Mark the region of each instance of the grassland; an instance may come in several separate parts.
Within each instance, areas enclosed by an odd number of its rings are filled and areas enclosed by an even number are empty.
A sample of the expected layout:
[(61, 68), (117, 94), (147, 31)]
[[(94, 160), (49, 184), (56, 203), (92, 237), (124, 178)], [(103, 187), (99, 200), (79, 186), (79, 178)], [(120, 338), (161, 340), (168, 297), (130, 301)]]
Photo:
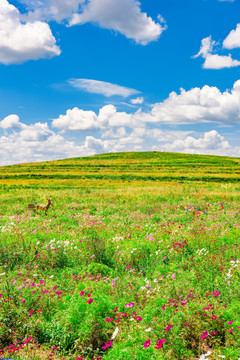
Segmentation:
[[(240, 211), (240, 159), (234, 158), (151, 152), (110, 154), (48, 162), (0, 167), (0, 358), (27, 359), (105, 360), (206, 359), (219, 359), (222, 355), (228, 360), (240, 359), (240, 293), (239, 289), (240, 267), (239, 259)], [(27, 205), (36, 201), (44, 203), (50, 196), (54, 205), (46, 215), (28, 210)]]

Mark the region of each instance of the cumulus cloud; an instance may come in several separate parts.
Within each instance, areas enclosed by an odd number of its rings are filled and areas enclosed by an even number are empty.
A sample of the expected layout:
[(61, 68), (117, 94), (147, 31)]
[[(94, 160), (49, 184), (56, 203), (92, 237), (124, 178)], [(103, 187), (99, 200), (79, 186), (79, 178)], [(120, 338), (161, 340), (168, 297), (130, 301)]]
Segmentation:
[(229, 125), (240, 124), (240, 79), (234, 83), (232, 90), (223, 92), (216, 87), (211, 87), (206, 85), (202, 88), (195, 87), (187, 91), (181, 88), (179, 95), (175, 92), (170, 93), (169, 97), (162, 102), (153, 104), (150, 111), (146, 112), (139, 110), (132, 113), (123, 112), (119, 112), (115, 106), (110, 104), (100, 108), (98, 115), (92, 111), (87, 111), (77, 108), (67, 110), (66, 115), (60, 115), (59, 118), (53, 120), (52, 126), (65, 132), (70, 131), (78, 131), (96, 129), (104, 131), (117, 127), (140, 128), (145, 128), (147, 124), (151, 124), (155, 123), (172, 125), (181, 124), (214, 123), (225, 125)]
[(231, 148), (228, 142), (215, 130), (211, 130), (213, 131), (205, 132), (202, 137), (196, 138), (189, 136), (183, 139), (178, 139), (171, 143), (165, 144), (161, 147), (166, 151), (175, 151), (191, 153), (191, 152), (198, 153), (209, 153), (209, 151), (214, 152), (214, 150), (219, 152), (221, 150), (223, 154), (226, 150), (230, 150)]
[(128, 38), (133, 39), (138, 43), (144, 45), (157, 40), (165, 28), (159, 23), (154, 22), (152, 18), (147, 16), (147, 14), (142, 12), (141, 10), (139, 1), (135, 0), (90, 0), (83, 3), (82, 8), (82, 12), (73, 14), (72, 18), (70, 21), (70, 25), (84, 24), (90, 22), (98, 24), (101, 27), (119, 32)]
[(106, 97), (110, 97), (115, 95), (124, 97), (128, 97), (132, 95), (140, 93), (137, 90), (117, 85), (112, 83), (101, 81), (89, 79), (71, 79), (67, 81), (70, 85), (77, 89), (86, 91), (90, 93), (100, 94), (106, 96)]
[(15, 114), (12, 114), (6, 117), (1, 121), (0, 122), (0, 128), (5, 129), (3, 130), (12, 129), (20, 129), (24, 127), (24, 124), (20, 123), (19, 118), (19, 116)]
[(240, 24), (237, 24), (236, 30), (232, 30), (223, 42), (223, 48), (230, 49), (239, 48), (240, 46)]
[(70, 26), (77, 25), (81, 25), (90, 22), (98, 25), (103, 28), (116, 31), (122, 34), (127, 38), (135, 40), (136, 43), (144, 45), (157, 40), (161, 34), (167, 27), (164, 18), (160, 15), (157, 16), (158, 22), (155, 21), (145, 13), (141, 11), (140, 2), (137, 0), (55, 0), (40, 0), (36, 1), (32, 0), (19, 0), (28, 6), (29, 11), (27, 18), (31, 19), (54, 20), (59, 22), (66, 21)]
[(86, 130), (95, 129), (98, 127), (97, 122), (97, 115), (92, 111), (85, 111), (75, 107), (75, 108), (67, 110), (66, 115), (60, 115), (59, 118), (53, 120), (52, 125), (52, 126), (61, 130), (64, 131), (68, 130), (69, 131), (82, 131)]
[(199, 52), (192, 58), (198, 58), (196, 57), (202, 56), (205, 60), (203, 67), (205, 69), (214, 69), (218, 70), (219, 69), (235, 67), (240, 66), (240, 61), (232, 59), (232, 58), (231, 54), (230, 54), (226, 56), (216, 54), (212, 54), (213, 48), (219, 44), (212, 40), (211, 36), (204, 38), (201, 42), (201, 46)]
[(50, 58), (60, 54), (60, 49), (56, 44), (56, 40), (53, 35), (48, 24), (40, 21), (29, 22), (23, 23), (19, 12), (17, 8), (10, 4), (9, 4), (7, 0), (1, 0), (0, 13), (0, 62), (4, 64), (22, 63), (28, 60), (36, 60), (42, 58)]
[(181, 88), (180, 95), (173, 91), (166, 100), (160, 103), (157, 103), (153, 105), (151, 113), (151, 121), (177, 124), (177, 123), (184, 124), (205, 123), (210, 122), (228, 125), (240, 124), (240, 80), (235, 82), (231, 91), (226, 91), (222, 93), (218, 88), (205, 85), (203, 88), (194, 88), (187, 91)]
[(36, 0), (20, 0), (20, 2), (26, 5), (28, 11), (27, 18), (33, 20), (40, 19), (49, 21), (52, 20), (59, 22), (65, 19), (70, 19), (73, 13), (80, 11), (80, 5), (86, 1), (84, 0)]

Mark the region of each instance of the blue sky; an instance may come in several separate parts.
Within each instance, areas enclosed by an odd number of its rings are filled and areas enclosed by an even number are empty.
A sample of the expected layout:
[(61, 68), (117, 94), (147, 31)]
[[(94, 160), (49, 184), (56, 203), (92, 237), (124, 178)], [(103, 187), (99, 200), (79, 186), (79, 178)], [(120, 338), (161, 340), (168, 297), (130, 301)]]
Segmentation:
[(140, 0), (32, 0), (0, 0), (0, 165), (31, 161), (47, 160), (120, 151), (150, 151), (154, 150), (192, 153), (240, 156), (240, 0)]

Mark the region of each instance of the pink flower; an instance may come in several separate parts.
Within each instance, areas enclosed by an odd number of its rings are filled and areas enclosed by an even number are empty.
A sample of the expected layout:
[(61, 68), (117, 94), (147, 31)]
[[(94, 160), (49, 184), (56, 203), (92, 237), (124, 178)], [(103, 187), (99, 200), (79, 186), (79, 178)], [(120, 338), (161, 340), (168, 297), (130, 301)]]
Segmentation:
[(187, 323), (184, 323), (185, 326), (189, 326), (191, 324)]
[(141, 316), (137, 316), (134, 318), (138, 321), (142, 321), (143, 318)]
[(54, 286), (53, 290), (54, 292), (57, 288), (57, 286)]
[(214, 336), (217, 335), (217, 331), (213, 331), (215, 332), (211, 332), (210, 335)]
[(235, 321), (231, 320), (233, 321), (228, 322), (228, 325), (230, 325)]
[(26, 299), (24, 299), (20, 302), (22, 303), (26, 302)]
[(164, 342), (166, 342), (166, 339), (159, 339), (156, 343), (156, 344), (155, 348), (157, 349), (161, 349), (163, 346)]
[(131, 303), (126, 303), (125, 306), (126, 308), (130, 308), (134, 307), (134, 303), (133, 303), (129, 302)]
[(104, 346), (102, 346), (102, 349), (105, 349), (103, 350), (107, 349), (107, 348), (112, 346), (112, 341), (110, 340), (109, 344), (107, 343), (106, 342)]
[(202, 336), (200, 337), (204, 339), (207, 338), (208, 334), (208, 331), (206, 331), (202, 333), (204, 334), (200, 335)]
[(143, 348), (148, 348), (151, 344), (151, 340), (150, 339), (146, 341), (143, 346), (145, 347)]
[(29, 313), (29, 317), (31, 317), (34, 311), (35, 310), (31, 310)]
[(84, 291), (81, 291), (80, 294), (80, 296), (83, 296), (84, 295)]
[(93, 302), (93, 299), (91, 298), (85, 302), (89, 304)]
[(172, 328), (171, 324), (170, 326), (169, 324), (164, 330), (166, 331)]
[(113, 318), (108, 318), (110, 317), (106, 318), (107, 319), (104, 321), (109, 322), (113, 321)]
[(230, 333), (235, 329), (227, 329), (229, 332)]

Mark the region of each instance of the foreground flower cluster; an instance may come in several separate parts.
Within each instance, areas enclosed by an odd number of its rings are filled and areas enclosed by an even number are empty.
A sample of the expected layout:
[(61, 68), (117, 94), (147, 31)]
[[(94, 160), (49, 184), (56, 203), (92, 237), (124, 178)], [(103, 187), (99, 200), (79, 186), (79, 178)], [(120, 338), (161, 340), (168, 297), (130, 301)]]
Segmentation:
[(234, 360), (240, 357), (238, 352), (240, 333), (239, 293), (240, 257), (239, 246), (240, 224), (239, 218), (240, 204), (236, 202), (155, 202), (153, 194), (151, 205), (137, 197), (127, 204), (120, 195), (110, 201), (107, 197), (99, 202), (93, 197), (93, 203), (80, 210), (73, 207), (57, 209), (46, 217), (33, 214), (7, 215), (0, 219), (1, 246), (0, 263), (0, 355), (36, 360), (42, 357), (54, 359), (76, 360), (149, 359), (199, 359), (210, 347), (212, 360), (221, 355)]

